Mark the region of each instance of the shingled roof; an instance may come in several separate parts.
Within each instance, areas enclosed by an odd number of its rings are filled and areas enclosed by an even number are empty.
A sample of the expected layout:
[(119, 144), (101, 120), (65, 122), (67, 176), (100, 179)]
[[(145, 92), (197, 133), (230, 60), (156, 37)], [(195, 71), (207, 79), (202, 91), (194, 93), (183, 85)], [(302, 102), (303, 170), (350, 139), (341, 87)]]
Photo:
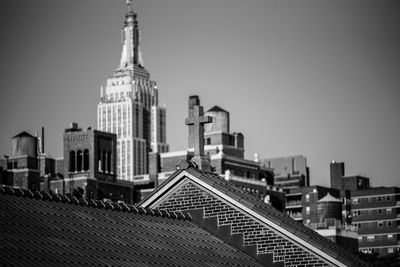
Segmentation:
[[(221, 199), (230, 205), (235, 209), (239, 209), (243, 211), (251, 217), (265, 225), (288, 240), (292, 240), (294, 244), (299, 244), (311, 253), (314, 253), (318, 257), (322, 257), (329, 265), (340, 266), (364, 266), (368, 265), (359, 259), (354, 254), (339, 246), (300, 223), (292, 219), (288, 215), (277, 210), (238, 187), (234, 185), (222, 178), (217, 174), (206, 172), (200, 170), (189, 166), (176, 172), (150, 195), (145, 198), (139, 205), (143, 207), (171, 207), (171, 195), (176, 193), (178, 189), (183, 187), (182, 181), (189, 180), (199, 185), (207, 191), (217, 195), (217, 198)], [(183, 198), (188, 192), (183, 192), (181, 195), (175, 196), (178, 200)], [(179, 202), (175, 201), (175, 206), (178, 202), (178, 210), (186, 210)], [(286, 265), (284, 258), (275, 255), (274, 259), (281, 259), (284, 265)], [(193, 206), (190, 199), (185, 199), (186, 205)], [(223, 214), (222, 218), (224, 224), (229, 224), (226, 220), (227, 216)], [(207, 205), (204, 212), (213, 208)], [(258, 235), (258, 240), (263, 239), (262, 235)], [(202, 200), (202, 204), (206, 205), (204, 200)], [(236, 225), (232, 224), (232, 230)], [(193, 198), (198, 198), (198, 194)], [(187, 212), (190, 212), (191, 207)]]
[(71, 198), (65, 196), (45, 194), (0, 185), (0, 262), (5, 265), (22, 266), (106, 266), (213, 266), (218, 265), (241, 266), (261, 266), (254, 259), (220, 240), (191, 221), (190, 216), (179, 212), (171, 212), (139, 208), (123, 204)]

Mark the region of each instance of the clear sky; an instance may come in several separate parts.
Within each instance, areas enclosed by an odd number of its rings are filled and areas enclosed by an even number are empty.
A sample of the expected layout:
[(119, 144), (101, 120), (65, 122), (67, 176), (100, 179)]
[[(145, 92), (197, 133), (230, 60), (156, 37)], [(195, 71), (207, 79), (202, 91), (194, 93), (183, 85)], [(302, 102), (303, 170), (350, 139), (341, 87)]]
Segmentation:
[[(345, 162), (347, 175), (360, 174), (370, 177), (374, 186), (399, 186), (400, 138), (400, 1), (337, 0), (331, 1), (311, 0), (294, 1), (276, 0), (136, 0), (134, 6), (142, 33), (142, 48), (145, 65), (158, 85), (161, 103), (167, 106), (167, 139), (172, 151), (185, 149), (187, 145), (187, 131), (184, 120), (187, 115), (187, 100), (189, 95), (198, 94), (206, 110), (217, 104), (231, 113), (231, 130), (241, 132), (245, 135), (246, 157), (252, 159), (255, 152), (261, 158), (267, 158), (302, 154), (307, 157), (311, 173), (311, 184), (329, 185), (329, 163), (333, 160)], [(0, 0), (0, 81), (1, 87), (0, 110), (0, 153), (9, 154), (11, 150), (11, 137), (23, 130), (33, 133), (46, 126), (46, 151), (56, 158), (62, 156), (62, 133), (72, 120), (84, 127), (96, 128), (96, 110), (100, 95), (100, 88), (118, 65), (121, 52), (121, 28), (126, 7), (124, 0)]]

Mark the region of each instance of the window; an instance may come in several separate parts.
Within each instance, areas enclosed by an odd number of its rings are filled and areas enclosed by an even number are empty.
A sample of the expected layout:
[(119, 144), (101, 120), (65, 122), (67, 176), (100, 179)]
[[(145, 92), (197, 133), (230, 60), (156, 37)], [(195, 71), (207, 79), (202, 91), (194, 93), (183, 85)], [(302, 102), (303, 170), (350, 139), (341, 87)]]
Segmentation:
[(107, 152), (107, 158), (106, 156), (107, 160), (107, 172), (110, 173), (111, 173), (111, 152)]
[(394, 252), (394, 248), (393, 247), (389, 247), (388, 249), (388, 253), (393, 253)]
[(386, 196), (386, 201), (391, 201), (391, 196)]
[(381, 202), (382, 201), (382, 197), (380, 196), (378, 196), (377, 199), (378, 202)]
[(393, 235), (392, 234), (388, 234), (387, 237), (388, 240), (392, 240), (393, 239)]
[(361, 222), (360, 224), (359, 222), (357, 226), (359, 227), (357, 228), (359, 228), (363, 227), (362, 226)]
[(102, 171), (102, 156), (100, 148), (98, 151), (98, 171)]
[(311, 195), (307, 194), (305, 196), (305, 201), (308, 202), (310, 201), (310, 196)]
[(75, 170), (75, 151), (70, 151), (69, 166), (69, 170), (70, 172), (74, 172)]
[(383, 222), (381, 221), (378, 222), (378, 227), (383, 227)]
[(17, 169), (18, 167), (18, 162), (16, 160), (14, 163), (14, 169)]
[(361, 215), (361, 211), (359, 210), (357, 211), (353, 211), (353, 216), (356, 217)]
[(378, 215), (382, 215), (383, 214), (383, 210), (382, 209), (378, 209), (377, 212)]
[(106, 159), (107, 161), (106, 156), (106, 151), (102, 151), (101, 167), (102, 172), (106, 172)]
[(89, 169), (89, 150), (87, 149), (85, 149), (83, 155), (83, 167), (84, 171), (88, 171)]
[(355, 198), (352, 200), (353, 204), (358, 204), (359, 203), (359, 199), (357, 198)]
[(386, 214), (391, 214), (392, 213), (392, 209), (391, 208), (387, 208), (386, 210)]
[(82, 162), (83, 158), (82, 151), (80, 150), (78, 150), (77, 155), (77, 169), (75, 169), (79, 172), (83, 171), (82, 170)]
[(309, 215), (310, 213), (310, 208), (308, 205), (306, 208), (306, 214)]
[(391, 227), (392, 225), (392, 221), (387, 221), (387, 227)]
[(373, 242), (375, 239), (375, 237), (373, 236), (367, 236), (367, 241), (369, 242)]
[(211, 138), (207, 138), (206, 140), (206, 144), (209, 145), (211, 145)]

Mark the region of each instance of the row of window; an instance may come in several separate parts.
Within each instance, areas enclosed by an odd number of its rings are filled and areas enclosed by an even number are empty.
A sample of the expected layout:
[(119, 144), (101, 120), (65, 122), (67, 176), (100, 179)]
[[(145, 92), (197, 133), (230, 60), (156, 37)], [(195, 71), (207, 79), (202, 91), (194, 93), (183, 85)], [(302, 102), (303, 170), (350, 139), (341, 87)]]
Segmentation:
[(377, 221), (379, 222), (374, 222), (358, 223), (352, 224), (358, 228), (374, 228), (379, 227), (377, 228), (388, 227), (392, 227), (393, 225), (393, 221)]
[[(131, 106), (127, 103), (122, 103), (124, 104), (101, 106), (100, 105), (98, 115), (99, 115), (98, 124), (99, 129), (108, 132), (115, 133), (119, 137), (127, 137), (131, 135), (131, 129), (130, 127), (132, 123), (131, 118)], [(139, 114), (136, 114), (136, 121), (132, 122), (138, 128), (141, 123), (138, 118)], [(137, 129), (136, 130), (136, 134), (139, 134)], [(139, 112), (139, 110), (136, 111)]]
[(387, 208), (385, 209), (377, 209), (371, 210), (373, 209), (365, 210), (354, 210), (353, 213), (353, 217), (357, 217), (363, 215), (384, 215), (384, 214), (388, 215), (392, 214), (392, 208)]
[[(390, 201), (392, 200), (392, 196), (388, 195), (386, 196), (381, 196), (371, 197), (367, 197), (367, 200), (369, 203), (373, 201), (371, 200), (376, 200), (377, 202)], [(361, 199), (359, 198), (353, 198), (352, 201), (353, 204), (357, 204), (361, 203)]]
[(99, 148), (98, 153), (98, 171), (108, 173), (113, 173), (114, 171), (112, 165), (112, 154), (110, 151), (100, 150)]
[[(130, 180), (134, 174), (135, 175), (144, 174), (146, 171), (145, 164), (146, 166), (146, 150), (145, 143), (134, 139), (135, 140), (123, 140), (117, 142), (117, 151), (118, 155), (117, 160), (117, 165), (118, 177), (123, 180), (128, 179)], [(131, 141), (133, 142), (133, 148), (131, 142)]]
[(367, 242), (382, 241), (386, 240), (388, 241), (392, 241), (394, 237), (393, 234), (387, 234), (383, 235), (377, 235), (361, 236), (358, 237), (359, 242)]
[(88, 171), (90, 166), (89, 165), (89, 149), (84, 149), (86, 150), (70, 151), (69, 164), (69, 172), (75, 172)]
[(384, 253), (387, 249), (387, 253), (393, 253), (399, 250), (397, 249), (399, 248), (395, 247), (381, 248), (383, 247), (379, 248), (375, 248), (365, 249), (361, 249), (361, 252), (368, 254), (374, 253), (376, 252), (380, 253)]

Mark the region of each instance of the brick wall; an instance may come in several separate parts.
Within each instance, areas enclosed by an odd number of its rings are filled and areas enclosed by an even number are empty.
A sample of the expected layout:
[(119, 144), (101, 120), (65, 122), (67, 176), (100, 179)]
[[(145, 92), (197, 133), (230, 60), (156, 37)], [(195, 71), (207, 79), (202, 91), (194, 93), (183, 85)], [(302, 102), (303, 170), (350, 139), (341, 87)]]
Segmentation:
[(190, 182), (188, 182), (162, 202), (158, 204), (155, 208), (165, 209), (174, 211), (177, 210), (184, 211), (196, 209), (204, 209), (204, 218), (209, 218), (217, 216), (219, 226), (227, 225), (231, 225), (231, 234), (243, 234), (243, 241), (245, 246), (257, 245), (257, 254), (273, 254), (274, 262), (280, 261), (284, 262), (285, 266), (326, 266), (328, 265), (310, 253), (289, 240), (279, 235), (273, 230), (267, 226), (257, 221), (242, 211), (239, 211), (210, 193)]

